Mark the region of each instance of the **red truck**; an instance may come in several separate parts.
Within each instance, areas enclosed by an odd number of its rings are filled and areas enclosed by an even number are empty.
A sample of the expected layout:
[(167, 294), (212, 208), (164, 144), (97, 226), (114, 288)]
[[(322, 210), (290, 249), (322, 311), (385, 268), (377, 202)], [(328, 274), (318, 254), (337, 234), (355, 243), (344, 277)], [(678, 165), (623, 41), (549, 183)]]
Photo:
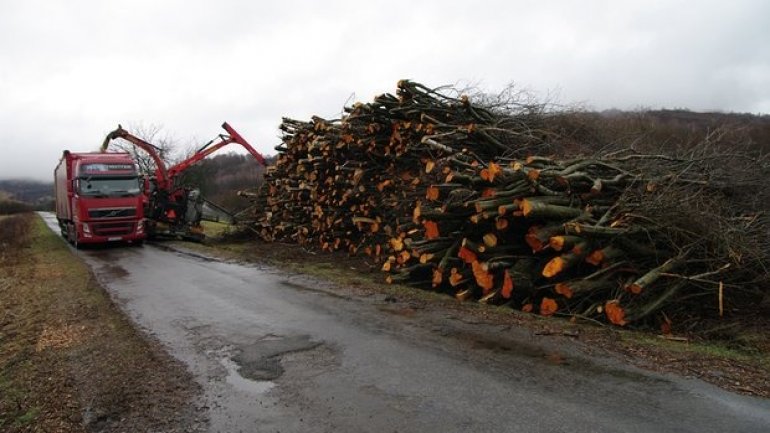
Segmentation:
[(145, 239), (143, 203), (144, 200), (136, 165), (128, 153), (76, 153), (65, 150), (61, 159), (54, 172), (56, 201), (56, 212), (62, 235), (72, 244), (94, 244), (118, 241), (126, 241), (139, 244)]

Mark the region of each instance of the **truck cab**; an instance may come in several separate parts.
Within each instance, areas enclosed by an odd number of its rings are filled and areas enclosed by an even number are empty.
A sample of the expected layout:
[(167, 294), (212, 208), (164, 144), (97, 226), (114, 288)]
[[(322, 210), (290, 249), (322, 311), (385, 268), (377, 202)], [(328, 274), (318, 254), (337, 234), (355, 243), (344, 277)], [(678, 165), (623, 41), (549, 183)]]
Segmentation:
[(140, 243), (145, 239), (143, 203), (144, 197), (136, 165), (128, 153), (77, 153), (65, 151), (60, 162), (55, 171), (56, 205), (57, 216), (62, 234), (70, 242), (76, 244), (95, 244), (122, 241)]

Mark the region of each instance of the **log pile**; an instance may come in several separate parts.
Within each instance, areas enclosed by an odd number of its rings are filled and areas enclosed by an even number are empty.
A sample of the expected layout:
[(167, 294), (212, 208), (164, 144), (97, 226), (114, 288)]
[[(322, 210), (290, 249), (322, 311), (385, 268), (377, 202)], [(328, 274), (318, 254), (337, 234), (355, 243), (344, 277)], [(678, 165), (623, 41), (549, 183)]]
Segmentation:
[(264, 187), (253, 198), (259, 210), (253, 227), (266, 241), (291, 240), (307, 247), (367, 255), (387, 274), (386, 280), (444, 292), (460, 298), (500, 304), (545, 315), (562, 314), (602, 320), (615, 324), (659, 322), (681, 310), (696, 309), (723, 314), (726, 308), (762, 294), (761, 281), (765, 279), (767, 220), (757, 212), (737, 206), (729, 201), (731, 189), (755, 187), (751, 176), (741, 176), (728, 169), (725, 155), (716, 155), (706, 142), (685, 155), (637, 153), (629, 149), (606, 154), (568, 158), (545, 154), (559, 137), (548, 128), (547, 116), (536, 106), (521, 106), (515, 111), (480, 106), (464, 96), (453, 96), (410, 81), (400, 81), (396, 95), (386, 94), (348, 108), (342, 119), (282, 120), (283, 141), (275, 164), (267, 170)]

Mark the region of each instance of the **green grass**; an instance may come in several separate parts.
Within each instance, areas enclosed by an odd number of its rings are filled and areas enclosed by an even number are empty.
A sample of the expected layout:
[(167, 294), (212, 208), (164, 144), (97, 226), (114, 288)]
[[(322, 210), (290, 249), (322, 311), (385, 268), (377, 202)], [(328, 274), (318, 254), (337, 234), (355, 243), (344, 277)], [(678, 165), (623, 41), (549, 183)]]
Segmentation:
[(209, 237), (215, 238), (223, 235), (229, 233), (233, 226), (229, 224), (218, 222), (206, 221), (202, 221), (201, 224), (203, 226), (205, 235)]
[(14, 427), (23, 427), (28, 425), (32, 423), (37, 419), (41, 412), (41, 409), (38, 407), (31, 407), (24, 413), (15, 419), (13, 423)]
[(720, 340), (674, 341), (666, 339), (660, 336), (638, 331), (620, 331), (620, 337), (622, 341), (628, 344), (660, 349), (670, 353), (676, 353), (698, 355), (718, 359), (740, 362), (750, 362), (758, 364), (765, 368), (770, 370), (770, 354), (764, 353), (759, 349), (759, 344), (765, 337), (758, 335), (746, 335), (730, 342)]

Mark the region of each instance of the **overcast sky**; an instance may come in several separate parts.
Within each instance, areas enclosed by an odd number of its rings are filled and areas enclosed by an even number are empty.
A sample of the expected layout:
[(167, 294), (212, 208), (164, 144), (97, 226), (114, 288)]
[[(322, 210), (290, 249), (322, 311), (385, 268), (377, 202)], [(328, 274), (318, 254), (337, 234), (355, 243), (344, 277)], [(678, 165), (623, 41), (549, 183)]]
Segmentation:
[(511, 82), (544, 96), (557, 94), (560, 103), (583, 103), (594, 109), (658, 107), (762, 113), (770, 112), (770, 2), (762, 0), (702, 1), (482, 1), (399, 1), (307, 1), (191, 0), (69, 1), (0, 0), (0, 178), (23, 177), (49, 181), (62, 150), (95, 151), (106, 133), (121, 125), (161, 125), (166, 133), (183, 144), (202, 143), (221, 133), (220, 124), (226, 120), (260, 151), (268, 155), (279, 141), (278, 126), (282, 116), (307, 119), (312, 113), (333, 118), (350, 98), (367, 101), (377, 94), (394, 91), (397, 80), (407, 77), (431, 86), (459, 83), (476, 85), (495, 93)]

